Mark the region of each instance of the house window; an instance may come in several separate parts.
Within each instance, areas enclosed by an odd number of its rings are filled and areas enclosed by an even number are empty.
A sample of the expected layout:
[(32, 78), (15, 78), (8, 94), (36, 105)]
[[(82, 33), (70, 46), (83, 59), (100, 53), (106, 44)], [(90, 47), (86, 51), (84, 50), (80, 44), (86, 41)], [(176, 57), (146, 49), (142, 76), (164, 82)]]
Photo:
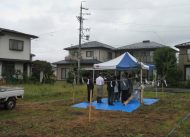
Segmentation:
[(78, 52), (76, 50), (74, 53), (74, 57), (78, 57)]
[(154, 62), (153, 61), (154, 52), (152, 51), (150, 51), (150, 58), (149, 56), (150, 60), (150, 63)]
[(93, 51), (86, 51), (86, 57), (93, 57)]
[(190, 61), (190, 49), (187, 49), (187, 53), (188, 61)]
[(65, 68), (61, 68), (61, 79), (65, 79), (69, 77), (68, 76), (69, 69)]
[(19, 51), (23, 51), (24, 47), (24, 41), (17, 40), (11, 39), (9, 39), (9, 49), (12, 50)]
[(108, 59), (112, 59), (112, 52), (108, 52)]

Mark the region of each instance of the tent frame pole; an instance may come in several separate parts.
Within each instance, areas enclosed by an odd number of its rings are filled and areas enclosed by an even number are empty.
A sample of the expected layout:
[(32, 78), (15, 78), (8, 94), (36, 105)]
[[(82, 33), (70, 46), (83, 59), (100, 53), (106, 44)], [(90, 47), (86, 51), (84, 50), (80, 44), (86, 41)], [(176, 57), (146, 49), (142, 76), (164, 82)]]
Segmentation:
[(95, 69), (93, 67), (93, 82), (94, 84), (95, 73)]
[(140, 94), (141, 92), (140, 97), (140, 101), (142, 105), (144, 102), (143, 100), (144, 88), (142, 80), (142, 68), (141, 66), (140, 75), (141, 86), (141, 90)]

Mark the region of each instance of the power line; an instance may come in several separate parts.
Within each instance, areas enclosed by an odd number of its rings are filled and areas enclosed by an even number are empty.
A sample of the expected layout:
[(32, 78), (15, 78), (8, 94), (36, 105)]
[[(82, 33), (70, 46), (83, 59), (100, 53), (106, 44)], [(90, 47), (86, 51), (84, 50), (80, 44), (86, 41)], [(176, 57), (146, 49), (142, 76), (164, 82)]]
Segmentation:
[(139, 26), (137, 25), (142, 26), (152, 26), (156, 27), (154, 26), (161, 27), (167, 27), (180, 28), (190, 28), (190, 26), (189, 25), (185, 26), (177, 25), (167, 25), (153, 24), (145, 24), (131, 23), (121, 23), (124, 24), (135, 25)]
[(190, 7), (190, 4), (182, 4), (180, 5), (172, 5), (158, 6), (152, 5), (154, 6), (150, 5), (153, 7), (144, 7), (134, 8), (130, 7), (116, 8), (91, 8), (91, 10), (100, 11), (114, 11), (115, 13), (115, 11), (130, 10), (136, 10), (151, 9), (155, 9), (153, 10), (158, 9), (164, 9), (175, 8)]

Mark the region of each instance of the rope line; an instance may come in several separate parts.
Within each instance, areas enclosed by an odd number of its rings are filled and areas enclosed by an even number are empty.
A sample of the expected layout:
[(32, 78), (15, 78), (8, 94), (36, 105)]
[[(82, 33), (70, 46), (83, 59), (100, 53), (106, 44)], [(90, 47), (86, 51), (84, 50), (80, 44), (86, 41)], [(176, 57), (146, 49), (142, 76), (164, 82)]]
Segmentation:
[(168, 133), (166, 137), (170, 137), (170, 135), (172, 135), (175, 130), (183, 123), (190, 117), (190, 113), (188, 114), (180, 120), (172, 130)]

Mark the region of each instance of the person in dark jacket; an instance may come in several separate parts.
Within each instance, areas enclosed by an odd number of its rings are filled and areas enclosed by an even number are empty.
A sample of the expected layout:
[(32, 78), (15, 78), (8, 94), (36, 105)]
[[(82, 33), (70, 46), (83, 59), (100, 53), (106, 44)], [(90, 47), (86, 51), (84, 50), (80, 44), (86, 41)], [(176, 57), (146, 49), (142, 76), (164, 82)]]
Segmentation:
[(127, 94), (127, 99), (130, 97), (133, 91), (133, 83), (131, 74), (128, 74), (128, 80), (129, 88), (129, 92)]
[(118, 79), (115, 75), (114, 80), (115, 80), (114, 93), (114, 101), (119, 101), (120, 100), (120, 96), (119, 85)]
[(90, 101), (90, 92), (93, 92), (91, 94), (93, 99), (93, 94), (94, 84), (92, 79), (91, 76), (88, 76), (87, 81), (87, 98), (89, 103)]
[(113, 77), (109, 76), (107, 79), (107, 84), (108, 98), (108, 105), (113, 105), (114, 97), (114, 93), (115, 81)]
[(129, 95), (128, 96), (129, 92), (129, 84), (127, 76), (128, 74), (127, 73), (123, 73), (123, 74), (120, 81), (121, 97), (121, 102), (124, 103), (127, 99)]

